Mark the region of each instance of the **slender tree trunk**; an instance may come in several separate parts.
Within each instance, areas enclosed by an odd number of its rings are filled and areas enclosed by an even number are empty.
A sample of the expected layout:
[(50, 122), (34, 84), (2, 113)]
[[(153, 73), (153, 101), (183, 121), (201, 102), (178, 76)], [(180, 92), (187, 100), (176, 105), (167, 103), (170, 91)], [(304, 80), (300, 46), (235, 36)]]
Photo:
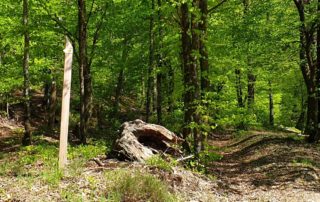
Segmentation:
[(154, 62), (154, 13), (155, 5), (154, 0), (152, 0), (151, 3), (151, 10), (149, 30), (149, 58), (148, 77), (147, 81), (146, 106), (146, 122), (150, 122), (149, 121), (151, 114), (151, 110), (152, 102), (151, 104), (152, 96), (153, 84), (154, 76), (153, 78)]
[(23, 145), (30, 145), (32, 141), (31, 140), (31, 134), (30, 113), (30, 90), (29, 69), (29, 52), (30, 44), (29, 27), (29, 23), (28, 25), (29, 19), (29, 11), (28, 0), (23, 0), (23, 17), (24, 37), (24, 51), (23, 64), (24, 84), (24, 106), (25, 110), (24, 117), (24, 126), (25, 130), (23, 139), (22, 140)]
[(200, 59), (201, 79), (201, 89), (202, 99), (204, 99), (205, 95), (209, 90), (210, 85), (209, 74), (209, 68), (208, 53), (206, 45), (207, 37), (207, 25), (208, 5), (208, 0), (200, 0), (199, 2), (199, 6), (201, 14), (201, 19), (199, 24), (200, 36), (199, 45)]
[(272, 128), (274, 125), (274, 104), (273, 99), (272, 84), (270, 80), (269, 83), (269, 123)]
[(302, 107), (299, 118), (297, 122), (295, 127), (300, 130), (303, 131), (305, 127), (304, 125), (305, 123), (304, 124), (305, 120), (305, 109), (303, 108), (305, 108), (303, 105)]
[(115, 95), (114, 110), (114, 114), (117, 118), (118, 117), (118, 113), (120, 101), (121, 91), (122, 93), (124, 82), (124, 74), (127, 58), (128, 52), (128, 48), (127, 39), (125, 39), (124, 44), (122, 55), (122, 61), (123, 63), (119, 73), (117, 85)]
[(114, 110), (114, 112), (113, 112), (115, 117), (118, 117), (118, 114), (120, 102), (120, 98), (123, 87), (124, 79), (124, 68), (123, 66), (120, 70), (117, 81), (117, 84), (115, 92)]
[(158, 19), (158, 35), (157, 62), (158, 69), (157, 74), (156, 84), (157, 92), (157, 105), (156, 109), (157, 113), (157, 123), (161, 125), (162, 123), (162, 101), (163, 93), (162, 88), (163, 76), (162, 67), (163, 69), (163, 64), (162, 45), (163, 32), (162, 27), (161, 0), (159, 0), (157, 1)]
[[(199, 0), (199, 8), (201, 15), (199, 24), (200, 36), (199, 45), (200, 61), (201, 81), (201, 100), (203, 101), (206, 99), (206, 95), (209, 91), (210, 84), (209, 75), (209, 69), (208, 52), (206, 44), (207, 40), (207, 26), (208, 6), (208, 0)], [(201, 132), (200, 136), (201, 146), (201, 150), (205, 150), (205, 143), (206, 139), (203, 132)], [(205, 113), (208, 112), (206, 103), (207, 102), (202, 102), (202, 104), (205, 109)], [(206, 123), (204, 124), (208, 124), (210, 123)]]
[[(255, 92), (255, 85), (256, 77), (254, 74), (251, 64), (251, 57), (250, 59), (248, 55), (247, 57), (247, 64), (248, 68), (247, 79), (247, 102), (248, 108), (251, 108), (254, 102)], [(251, 0), (243, 0), (244, 12), (244, 18), (246, 19), (250, 9)], [(247, 45), (249, 47), (249, 41)], [(249, 48), (247, 49), (249, 50)]]
[(45, 82), (44, 89), (44, 95), (43, 106), (46, 110), (47, 111), (49, 106), (50, 98), (50, 84), (51, 86), (49, 79)]
[(243, 96), (242, 88), (241, 75), (241, 70), (238, 68), (235, 69), (236, 81), (236, 87), (237, 97), (238, 107), (242, 108), (244, 107)]
[(249, 70), (248, 77), (248, 88), (247, 86), (248, 91), (248, 95), (247, 99), (248, 103), (248, 108), (249, 108), (254, 104), (255, 92), (255, 85), (256, 77), (253, 73), (252, 70)]
[[(181, 33), (182, 55), (182, 61), (184, 85), (184, 117), (183, 138), (185, 139), (189, 136), (191, 135), (190, 123), (192, 122), (192, 107), (191, 109), (192, 98), (190, 82), (191, 75), (189, 70), (190, 68), (191, 44), (191, 38), (189, 34), (190, 25), (189, 12), (188, 3), (185, 2), (181, 4), (181, 24)], [(191, 151), (190, 147), (186, 141), (184, 143), (184, 147), (188, 152), (192, 152)]]
[[(318, 20), (317, 37), (317, 53), (316, 72), (316, 79), (315, 84), (316, 82), (316, 88), (317, 92), (316, 93), (317, 104), (317, 108), (316, 127), (316, 137), (314, 137), (315, 142), (318, 142), (320, 138), (320, 23)], [(320, 13), (320, 0), (318, 0), (317, 11), (318, 16)]]
[(168, 111), (169, 113), (173, 112), (174, 102), (173, 98), (174, 94), (175, 74), (174, 70), (171, 64), (169, 64), (168, 81)]
[(162, 123), (162, 93), (163, 95), (162, 88), (162, 84), (163, 76), (161, 72), (159, 73), (157, 73), (157, 85), (156, 83), (157, 89), (157, 124), (161, 125)]
[(307, 112), (307, 116), (306, 133), (309, 134), (308, 141), (312, 143), (316, 141), (317, 141), (318, 137), (317, 136), (317, 118), (318, 112), (317, 114), (318, 108), (318, 104), (316, 96), (316, 91), (315, 86), (308, 86), (309, 91), (308, 94), (308, 99), (307, 103), (308, 105)]
[(6, 111), (7, 119), (9, 120), (11, 116), (10, 113), (10, 105), (9, 98), (8, 94), (5, 95), (6, 99)]
[(86, 0), (78, 0), (78, 19), (79, 39), (78, 44), (79, 42), (79, 63), (80, 85), (80, 139), (81, 143), (86, 144), (86, 138), (88, 130), (89, 122), (90, 117), (91, 119), (92, 91), (92, 87), (90, 67), (88, 63), (87, 46), (87, 23)]
[[(200, 40), (199, 35), (199, 22), (195, 13), (191, 13), (191, 24), (192, 44), (192, 48), (190, 60), (190, 70), (191, 82), (190, 82), (192, 102), (191, 101), (192, 107), (193, 122), (197, 125), (195, 126), (193, 130), (194, 142), (194, 151), (196, 155), (198, 155), (202, 148), (202, 134), (200, 128), (200, 116), (198, 112), (197, 113), (197, 108), (200, 103), (200, 87), (198, 79), (198, 68), (199, 64), (198, 63), (199, 60), (198, 56)], [(193, 7), (198, 9), (199, 5), (199, 0), (193, 0)]]
[(49, 102), (48, 113), (48, 125), (50, 130), (52, 130), (53, 129), (55, 124), (56, 110), (57, 91), (56, 90), (56, 82), (54, 81), (51, 82), (50, 95)]

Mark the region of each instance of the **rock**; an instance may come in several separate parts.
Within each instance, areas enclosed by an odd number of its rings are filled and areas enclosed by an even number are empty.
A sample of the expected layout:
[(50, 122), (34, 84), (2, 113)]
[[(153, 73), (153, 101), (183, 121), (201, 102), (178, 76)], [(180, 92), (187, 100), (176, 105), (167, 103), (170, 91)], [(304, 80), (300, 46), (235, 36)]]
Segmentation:
[(108, 157), (116, 158), (120, 160), (125, 160), (143, 162), (147, 159), (154, 155), (158, 153), (165, 153), (174, 155), (182, 152), (174, 146), (182, 142), (183, 140), (175, 135), (175, 134), (164, 127), (159, 125), (146, 123), (141, 120), (137, 119), (138, 120), (123, 123), (120, 130), (120, 137), (116, 141), (113, 149)]

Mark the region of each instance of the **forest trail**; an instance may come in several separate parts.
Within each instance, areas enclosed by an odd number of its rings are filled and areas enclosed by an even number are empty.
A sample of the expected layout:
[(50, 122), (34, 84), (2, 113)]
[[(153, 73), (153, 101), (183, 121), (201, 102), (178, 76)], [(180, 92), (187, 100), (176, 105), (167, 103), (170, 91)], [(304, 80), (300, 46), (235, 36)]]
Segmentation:
[(320, 183), (319, 179), (320, 173), (320, 150), (319, 145), (310, 145), (304, 142), (301, 137), (295, 134), (254, 131), (252, 131), (240, 138), (230, 139), (220, 139), (216, 138), (210, 141), (211, 145), (218, 146), (218, 152), (223, 155), (223, 160), (212, 163), (209, 169), (211, 174), (217, 177), (217, 182), (223, 198), (229, 201), (297, 201), (320, 201)]
[[(203, 201), (209, 201), (213, 198), (217, 201), (289, 201), (293, 202), (310, 201), (320, 201), (320, 146), (305, 143), (302, 137), (292, 133), (288, 133), (265, 131), (249, 131), (242, 135), (230, 135), (226, 136), (222, 135), (216, 136), (209, 141), (209, 144), (215, 147), (214, 151), (219, 153), (224, 156), (220, 161), (212, 162), (208, 169), (210, 174), (216, 177), (216, 180), (212, 181), (212, 186), (206, 190), (212, 197), (208, 200), (204, 199)], [(11, 152), (15, 153), (19, 150), (21, 137), (22, 125), (17, 122), (0, 119), (0, 152)], [(199, 190), (194, 190), (190, 188), (191, 182), (187, 180), (189, 184), (187, 188), (181, 185), (181, 193), (187, 194), (186, 198), (191, 198), (191, 196), (198, 194), (197, 199), (202, 198)], [(94, 169), (97, 165), (94, 164), (84, 168), (89, 170)], [(99, 179), (104, 172), (97, 172)], [(13, 180), (9, 175), (8, 181)], [(90, 175), (84, 172), (84, 176)], [(189, 174), (187, 178), (194, 175)], [(157, 174), (162, 173), (157, 171)], [(162, 172), (166, 175), (166, 172)]]

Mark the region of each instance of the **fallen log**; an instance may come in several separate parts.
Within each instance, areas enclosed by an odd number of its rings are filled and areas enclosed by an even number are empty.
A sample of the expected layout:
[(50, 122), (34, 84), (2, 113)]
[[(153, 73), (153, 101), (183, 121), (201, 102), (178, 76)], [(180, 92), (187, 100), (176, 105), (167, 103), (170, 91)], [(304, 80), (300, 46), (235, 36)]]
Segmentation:
[(174, 155), (178, 155), (182, 153), (177, 147), (183, 140), (170, 131), (164, 127), (159, 125), (146, 123), (141, 120), (137, 119), (138, 120), (123, 123), (120, 130), (120, 137), (116, 141), (112, 151), (107, 156), (111, 158), (116, 158), (120, 160), (125, 160), (142, 162), (156, 154), (160, 153), (164, 153)]

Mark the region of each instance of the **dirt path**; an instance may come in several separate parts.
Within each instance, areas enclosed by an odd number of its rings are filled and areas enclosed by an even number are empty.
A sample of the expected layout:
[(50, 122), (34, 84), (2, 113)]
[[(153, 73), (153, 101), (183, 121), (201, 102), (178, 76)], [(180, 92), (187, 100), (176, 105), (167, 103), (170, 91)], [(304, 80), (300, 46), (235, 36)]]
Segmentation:
[(210, 172), (217, 176), (221, 201), (291, 201), (320, 201), (320, 183), (319, 179), (320, 173), (320, 145), (310, 145), (303, 142), (299, 136), (292, 134), (261, 132), (252, 132), (251, 134), (237, 140), (214, 140), (210, 143), (216, 146), (220, 146), (220, 152), (224, 157), (221, 161), (212, 163), (210, 167)]

